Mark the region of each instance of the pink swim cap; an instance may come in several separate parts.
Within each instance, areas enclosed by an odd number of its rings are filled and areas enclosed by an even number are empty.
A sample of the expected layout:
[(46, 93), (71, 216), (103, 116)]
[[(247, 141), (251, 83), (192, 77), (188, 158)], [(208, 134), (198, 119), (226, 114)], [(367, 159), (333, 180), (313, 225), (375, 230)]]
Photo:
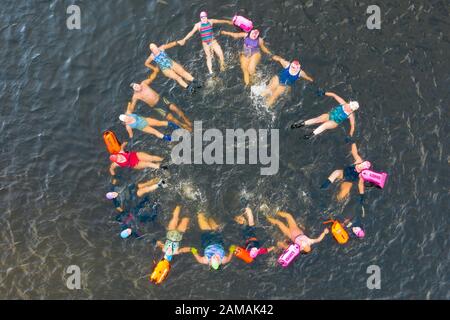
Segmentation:
[(200, 14), (200, 18), (205, 17), (207, 17), (207, 12), (206, 11), (202, 11)]
[(258, 256), (259, 250), (258, 248), (254, 247), (250, 250), (249, 254), (250, 256), (250, 257), (254, 259), (255, 258)]
[(293, 60), (291, 64), (298, 67), (300, 66), (300, 62), (297, 60)]
[(353, 230), (354, 233), (357, 237), (361, 239), (365, 237), (365, 233), (364, 230), (359, 227), (355, 227), (355, 230)]
[(367, 161), (364, 161), (362, 164), (362, 170), (366, 170), (370, 169), (372, 165), (371, 162)]
[(116, 162), (118, 158), (116, 154), (112, 154), (113, 155), (110, 155), (109, 159), (111, 160), (109, 161)]

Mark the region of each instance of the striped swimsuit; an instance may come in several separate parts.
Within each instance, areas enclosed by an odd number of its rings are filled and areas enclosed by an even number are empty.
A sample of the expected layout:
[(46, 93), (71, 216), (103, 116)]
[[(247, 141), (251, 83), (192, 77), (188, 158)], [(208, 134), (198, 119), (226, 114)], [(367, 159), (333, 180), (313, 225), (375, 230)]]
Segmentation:
[(202, 42), (206, 43), (206, 44), (210, 45), (214, 39), (213, 34), (213, 28), (210, 22), (206, 22), (208, 23), (201, 23), (200, 26), (200, 34)]

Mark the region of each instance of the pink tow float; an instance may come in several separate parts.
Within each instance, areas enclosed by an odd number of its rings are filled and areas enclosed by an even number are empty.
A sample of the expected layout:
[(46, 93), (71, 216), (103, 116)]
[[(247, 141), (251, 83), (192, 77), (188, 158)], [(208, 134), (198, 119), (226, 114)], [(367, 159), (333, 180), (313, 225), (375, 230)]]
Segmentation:
[(278, 263), (283, 267), (288, 267), (292, 262), (300, 253), (300, 247), (296, 244), (291, 244), (283, 253), (280, 257), (279, 256)]
[(232, 20), (233, 24), (238, 27), (242, 29), (243, 31), (248, 33), (249, 32), (253, 29), (253, 22), (248, 19), (242, 16), (235, 15)]
[(360, 174), (361, 178), (365, 181), (370, 182), (381, 188), (384, 188), (388, 175), (388, 174), (383, 172), (381, 173), (376, 172), (369, 170), (363, 170)]

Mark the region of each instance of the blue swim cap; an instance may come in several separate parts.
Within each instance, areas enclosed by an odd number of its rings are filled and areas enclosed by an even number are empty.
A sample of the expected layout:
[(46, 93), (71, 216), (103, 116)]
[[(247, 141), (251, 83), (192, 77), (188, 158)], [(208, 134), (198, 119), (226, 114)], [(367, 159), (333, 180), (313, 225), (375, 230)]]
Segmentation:
[(128, 231), (130, 229), (127, 229), (123, 230), (120, 234), (120, 236), (124, 239), (128, 238), (130, 234)]
[(170, 262), (171, 262), (171, 261), (173, 257), (173, 255), (167, 255), (167, 253), (164, 257), (164, 259)]

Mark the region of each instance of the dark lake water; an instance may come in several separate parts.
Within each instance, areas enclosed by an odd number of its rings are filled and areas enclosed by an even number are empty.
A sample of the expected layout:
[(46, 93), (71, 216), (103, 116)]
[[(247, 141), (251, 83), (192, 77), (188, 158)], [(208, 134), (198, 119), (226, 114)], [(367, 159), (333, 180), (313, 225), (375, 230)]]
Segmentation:
[[(449, 1), (377, 1), (382, 13), (381, 31), (366, 28), (368, 1), (140, 1), (75, 1), (81, 8), (81, 30), (66, 29), (66, 9), (74, 1), (3, 1), (0, 7), (0, 94), (1, 100), (0, 211), (0, 299), (449, 299), (449, 53)], [(335, 186), (325, 193), (318, 188), (330, 172), (352, 161), (344, 141), (346, 125), (309, 142), (301, 139), (302, 130), (289, 130), (292, 121), (325, 113), (334, 105), (331, 99), (316, 98), (311, 86), (302, 82), (270, 111), (250, 97), (249, 89), (244, 89), (237, 54), (241, 44), (231, 38), (219, 37), (229, 69), (193, 96), (186, 95), (175, 83), (159, 75), (151, 87), (170, 97), (194, 120), (203, 120), (203, 128), (280, 128), (280, 169), (276, 176), (260, 176), (258, 165), (173, 166), (167, 179), (170, 187), (156, 194), (163, 207), (157, 223), (146, 226), (143, 239), (122, 241), (111, 204), (103, 197), (109, 186), (108, 156), (100, 134), (107, 129), (115, 130), (123, 140), (127, 134), (118, 120), (132, 94), (128, 83), (145, 79), (149, 74), (144, 65), (150, 42), (163, 43), (184, 37), (191, 29), (202, 9), (207, 9), (211, 18), (230, 18), (237, 12), (253, 19), (271, 50), (287, 59), (300, 58), (304, 68), (323, 87), (360, 102), (361, 107), (356, 116), (356, 136), (360, 153), (390, 175), (385, 190), (369, 189), (365, 207), (366, 238), (341, 247), (329, 236), (308, 256), (300, 258), (285, 271), (276, 264), (276, 256), (261, 259), (250, 267), (236, 260), (219, 272), (210, 272), (188, 255), (176, 257), (167, 282), (158, 288), (147, 281), (154, 260), (160, 257), (151, 240), (162, 239), (172, 210), (179, 202), (193, 222), (182, 244), (199, 247), (200, 232), (194, 218), (197, 210), (205, 210), (223, 224), (226, 244), (241, 242), (240, 230), (231, 218), (242, 209), (240, 199), (245, 196), (256, 213), (261, 237), (269, 244), (281, 239), (281, 234), (267, 223), (256, 209), (262, 204), (292, 212), (312, 236), (319, 234), (329, 216), (351, 215), (360, 210), (355, 190), (352, 198), (341, 205), (334, 200)], [(204, 82), (208, 73), (198, 35), (184, 46), (171, 49), (169, 54)], [(150, 136), (136, 132), (135, 148), (170, 158), (168, 145)], [(67, 290), (65, 269), (70, 265), (79, 265), (82, 273), (82, 290)], [(381, 290), (370, 290), (366, 287), (367, 267), (374, 264), (381, 268)], [(260, 82), (268, 81), (280, 68), (264, 56), (258, 72)], [(138, 181), (162, 174), (151, 170), (126, 174), (128, 181)], [(139, 114), (158, 116), (141, 103)], [(217, 26), (214, 31), (232, 30), (232, 26)]]

